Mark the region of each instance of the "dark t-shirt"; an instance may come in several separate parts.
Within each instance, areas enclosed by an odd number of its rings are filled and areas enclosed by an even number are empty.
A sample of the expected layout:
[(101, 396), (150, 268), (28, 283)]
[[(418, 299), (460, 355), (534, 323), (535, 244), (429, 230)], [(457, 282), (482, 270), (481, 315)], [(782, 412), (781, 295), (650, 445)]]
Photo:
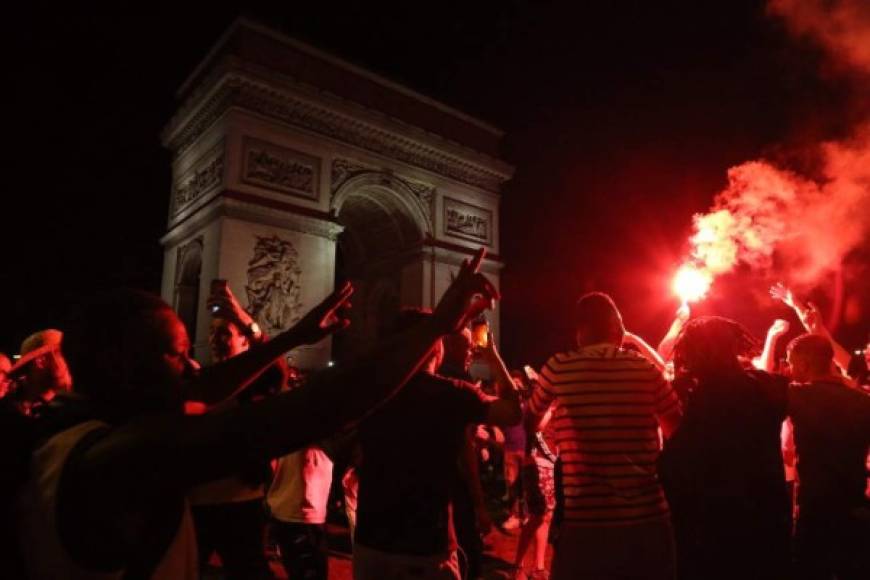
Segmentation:
[(675, 516), (697, 518), (697, 525), (719, 526), (723, 523), (709, 517), (712, 512), (719, 518), (732, 519), (736, 524), (750, 516), (753, 521), (786, 522), (788, 512), (783, 463), (780, 447), (780, 432), (787, 408), (787, 384), (785, 379), (757, 371), (728, 373), (701, 381), (686, 392), (686, 403), (682, 424), (665, 446), (660, 469)]
[(827, 513), (854, 508), (865, 502), (866, 469), (865, 461), (870, 443), (870, 395), (837, 382), (816, 382), (811, 384), (793, 385), (790, 390), (789, 413), (793, 424), (799, 482), (798, 501), (802, 514), (810, 511)]
[(486, 398), (473, 384), (420, 372), (383, 408), (360, 425), (359, 429), (362, 457), (355, 541), (367, 547), (391, 553), (414, 555), (430, 555), (441, 554), (457, 548), (451, 514), (450, 490), (456, 471), (457, 456), (468, 424), (484, 422), (487, 404)]

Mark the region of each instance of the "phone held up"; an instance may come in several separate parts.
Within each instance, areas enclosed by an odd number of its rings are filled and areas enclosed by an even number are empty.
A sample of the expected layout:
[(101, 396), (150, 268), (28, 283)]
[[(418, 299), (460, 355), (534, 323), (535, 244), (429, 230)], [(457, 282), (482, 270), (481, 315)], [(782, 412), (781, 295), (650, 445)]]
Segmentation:
[[(210, 287), (210, 295), (213, 297), (225, 293), (228, 283), (226, 279), (212, 279)], [(216, 313), (220, 308), (220, 306), (216, 304), (211, 304), (210, 309), (211, 313)]]

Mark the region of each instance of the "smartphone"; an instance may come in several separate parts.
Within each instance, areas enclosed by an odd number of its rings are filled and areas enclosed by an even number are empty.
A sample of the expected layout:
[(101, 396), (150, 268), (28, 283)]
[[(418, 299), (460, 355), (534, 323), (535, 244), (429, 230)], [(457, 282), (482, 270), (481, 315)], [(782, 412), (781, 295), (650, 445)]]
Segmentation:
[[(210, 287), (210, 296), (213, 297), (220, 295), (225, 294), (228, 286), (228, 283), (226, 279), (212, 279)], [(209, 308), (212, 314), (216, 313), (220, 310), (220, 306), (216, 304), (212, 304)]]

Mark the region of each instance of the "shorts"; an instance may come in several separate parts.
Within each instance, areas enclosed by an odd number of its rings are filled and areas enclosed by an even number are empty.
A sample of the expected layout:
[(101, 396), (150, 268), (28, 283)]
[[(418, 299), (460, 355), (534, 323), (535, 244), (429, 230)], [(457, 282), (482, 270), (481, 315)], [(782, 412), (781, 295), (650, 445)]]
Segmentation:
[(522, 477), (522, 482), (527, 510), (530, 516), (542, 516), (549, 512), (553, 512), (556, 506), (556, 499), (554, 469), (552, 465), (543, 465), (537, 463), (523, 466)]

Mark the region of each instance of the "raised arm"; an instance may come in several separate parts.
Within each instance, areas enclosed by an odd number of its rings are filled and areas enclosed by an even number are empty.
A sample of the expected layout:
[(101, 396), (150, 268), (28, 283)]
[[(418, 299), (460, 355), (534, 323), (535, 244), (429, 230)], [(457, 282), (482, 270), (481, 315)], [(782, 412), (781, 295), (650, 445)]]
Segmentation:
[(691, 314), (690, 307), (684, 303), (677, 311), (676, 316), (665, 336), (659, 344), (657, 350), (663, 362), (667, 362), (672, 359), (674, 346), (679, 335), (686, 323), (689, 319)]
[(342, 311), (348, 303), (353, 290), (352, 286), (348, 283), (328, 297), (291, 328), (269, 340), (264, 341), (253, 346), (247, 351), (203, 370), (198, 380), (187, 388), (186, 393), (188, 399), (212, 402), (218, 402), (235, 396), (253, 382), (272, 364), (281, 359), (284, 353), (299, 346), (316, 343), (350, 324)]
[(519, 394), (507, 368), (497, 349), (494, 338), (491, 331), (488, 335), (487, 346), (482, 349), (482, 353), (488, 365), (497, 386), (498, 399), (489, 403), (486, 420), (487, 424), (502, 426), (516, 425), (522, 420), (522, 411), (519, 400)]
[[(172, 487), (184, 487), (230, 474), (252, 459), (265, 459), (283, 455), (358, 423), (392, 395), (415, 373), (440, 337), (461, 327), (499, 297), (497, 291), (477, 270), (483, 256), (482, 250), (470, 263), (466, 262), (428, 320), (375, 348), (373, 352), (353, 363), (316, 374), (302, 387), (263, 401), (201, 416), (187, 417), (177, 414), (144, 417), (118, 428), (90, 448), (82, 459), (82, 471), (90, 481), (105, 482), (104, 486), (149, 494)], [(228, 361), (233, 364), (221, 379), (239, 386), (250, 381), (288, 348), (319, 341), (331, 332), (348, 324), (339, 312), (350, 293), (343, 288), (303, 318), (296, 326), (262, 345)], [(124, 496), (136, 498), (136, 492)]]
[(552, 385), (540, 374), (535, 372), (530, 366), (523, 367), (531, 384), (532, 395), (527, 404), (527, 410), (525, 420), (525, 427), (528, 432), (534, 432), (543, 429), (542, 425), (547, 414), (553, 407), (555, 400), (553, 394)]
[[(771, 297), (782, 302), (793, 310), (804, 325), (807, 328), (807, 315), (810, 309), (808, 305), (799, 299), (790, 289), (780, 282), (771, 287), (769, 290)], [(808, 327), (807, 332), (812, 332)]]
[(804, 324), (808, 331), (826, 338), (830, 341), (834, 352), (834, 362), (841, 370), (845, 376), (849, 376), (848, 374), (851, 357), (850, 353), (834, 339), (829, 330), (823, 324), (821, 314), (816, 306), (812, 303), (808, 303), (808, 305), (804, 320)]
[(834, 351), (834, 362), (847, 377), (851, 356), (847, 350), (835, 340), (822, 321), (822, 316), (815, 304), (809, 302), (805, 303), (797, 298), (792, 291), (781, 283), (770, 288), (770, 293), (773, 298), (781, 301), (794, 310), (807, 332), (825, 337), (830, 341)]
[(777, 343), (782, 336), (787, 333), (790, 327), (789, 323), (786, 320), (778, 319), (772, 323), (767, 332), (763, 350), (760, 356), (752, 361), (754, 366), (759, 369), (771, 373), (776, 370), (776, 363), (775, 356)]
[(637, 347), (641, 355), (654, 365), (659, 371), (663, 372), (665, 369), (665, 362), (661, 355), (639, 335), (626, 331), (623, 340), (624, 344), (631, 344)]

